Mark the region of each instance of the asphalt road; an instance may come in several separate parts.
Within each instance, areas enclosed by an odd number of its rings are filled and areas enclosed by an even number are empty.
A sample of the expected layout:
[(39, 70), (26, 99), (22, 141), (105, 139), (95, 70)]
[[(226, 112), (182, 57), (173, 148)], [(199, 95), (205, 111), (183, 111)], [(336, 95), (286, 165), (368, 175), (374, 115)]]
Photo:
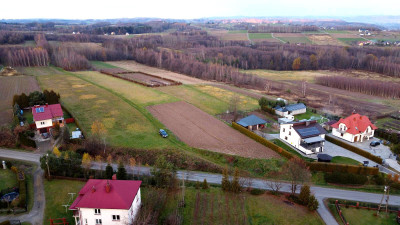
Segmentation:
[[(327, 225), (334, 225), (338, 224), (329, 211), (329, 209), (323, 204), (323, 200), (327, 198), (348, 199), (348, 200), (379, 203), (383, 195), (356, 191), (351, 191), (339, 189), (312, 186), (311, 190), (319, 201), (320, 205), (318, 212)], [(34, 219), (36, 224), (41, 224), (43, 218), (44, 206), (43, 171), (39, 169), (39, 173), (35, 172), (35, 201), (33, 210), (27, 214), (13, 218), (23, 221), (28, 221), (27, 218)], [(183, 178), (192, 181), (202, 181), (207, 178), (207, 183), (220, 184), (222, 179), (222, 174), (215, 174), (182, 170), (177, 172), (177, 176), (180, 180)], [(28, 161), (30, 162), (39, 163), (40, 154), (30, 153), (19, 151), (4, 150), (0, 148), (0, 157), (4, 157), (9, 158)], [(269, 190), (265, 183), (265, 180), (259, 179), (251, 179), (243, 185), (246, 186), (250, 186), (254, 188)], [(147, 167), (136, 167), (132, 168), (128, 166), (126, 168), (129, 173), (135, 172), (135, 174), (148, 175), (151, 173), (151, 168)], [(400, 205), (400, 196), (390, 195), (389, 204), (394, 205)], [(105, 169), (105, 164), (93, 163), (92, 168), (95, 169)], [(286, 192), (290, 192), (290, 184), (284, 184), (281, 191)], [(116, 170), (118, 166), (116, 163), (111, 166)], [(4, 220), (4, 217), (0, 217), (0, 222)]]

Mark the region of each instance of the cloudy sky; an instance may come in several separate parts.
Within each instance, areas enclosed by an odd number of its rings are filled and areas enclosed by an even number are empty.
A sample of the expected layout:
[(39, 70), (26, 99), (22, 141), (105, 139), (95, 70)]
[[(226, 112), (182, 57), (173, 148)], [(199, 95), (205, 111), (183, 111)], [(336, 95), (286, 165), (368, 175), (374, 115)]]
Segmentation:
[(2, 0), (1, 7), (0, 19), (56, 18), (57, 19), (97, 19), (120, 18), (151, 17), (164, 18), (187, 19), (210, 17), (244, 16), (251, 17), (261, 16), (266, 17), (274, 17), (278, 16), (287, 17), (291, 16), (296, 17), (318, 16), (327, 17), (341, 17), (371, 15), (400, 15), (400, 4), (398, 0), (388, 0), (384, 1), (368, 0), (336, 0), (332, 1), (320, 0), (203, 0), (199, 1), (165, 0), (95, 0), (15, 0)]

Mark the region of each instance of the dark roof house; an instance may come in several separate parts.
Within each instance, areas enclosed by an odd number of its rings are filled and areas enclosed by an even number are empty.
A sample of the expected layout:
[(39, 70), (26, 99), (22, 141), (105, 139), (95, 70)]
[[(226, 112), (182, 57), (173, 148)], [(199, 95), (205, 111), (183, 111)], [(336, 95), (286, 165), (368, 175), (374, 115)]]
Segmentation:
[(244, 118), (243, 118), (237, 122), (240, 125), (244, 127), (259, 125), (262, 125), (267, 123), (268, 122), (254, 115), (251, 115)]

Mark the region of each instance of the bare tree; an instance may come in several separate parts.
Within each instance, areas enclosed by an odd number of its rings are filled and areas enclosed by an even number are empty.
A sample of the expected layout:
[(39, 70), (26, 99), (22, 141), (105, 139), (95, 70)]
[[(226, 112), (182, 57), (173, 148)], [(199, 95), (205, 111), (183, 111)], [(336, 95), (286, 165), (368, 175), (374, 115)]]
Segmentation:
[(307, 85), (307, 81), (305, 80), (303, 80), (301, 84), (301, 88), (303, 97), (305, 98), (306, 97)]
[(235, 122), (237, 120), (238, 116), (238, 109), (241, 99), (240, 101), (240, 97), (239, 95), (235, 93), (231, 98), (230, 102), (229, 109), (233, 114), (233, 121)]
[(275, 193), (279, 193), (279, 192), (283, 186), (284, 183), (281, 181), (283, 178), (283, 173), (280, 171), (274, 172), (276, 171), (272, 172), (267, 175), (268, 179), (266, 180), (264, 180), (265, 185)]
[(306, 164), (302, 159), (295, 157), (294, 157), (288, 161), (284, 167), (282, 173), (283, 171), (283, 176), (285, 176), (291, 183), (291, 190), (292, 194), (296, 194), (295, 193), (299, 184), (302, 184), (309, 181), (311, 177), (311, 174)]

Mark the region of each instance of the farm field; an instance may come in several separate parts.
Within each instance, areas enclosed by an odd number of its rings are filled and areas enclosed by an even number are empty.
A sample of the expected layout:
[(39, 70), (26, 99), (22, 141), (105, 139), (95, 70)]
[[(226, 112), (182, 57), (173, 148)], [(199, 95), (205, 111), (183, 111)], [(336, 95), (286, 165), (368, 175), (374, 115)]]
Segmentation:
[(271, 39), (273, 38), (271, 34), (272, 33), (249, 33), (249, 38), (253, 40), (254, 39)]
[(111, 145), (138, 148), (164, 148), (174, 146), (170, 141), (159, 137), (158, 132), (159, 127), (150, 121), (147, 116), (134, 107), (132, 103), (125, 99), (119, 97), (110, 91), (72, 75), (52, 75), (48, 76), (39, 76), (38, 79), (42, 89), (51, 88), (60, 93), (62, 102), (72, 115), (79, 123), (83, 130), (90, 134), (91, 126), (94, 121), (98, 120), (102, 122), (107, 130), (107, 140)]
[(366, 39), (360, 38), (336, 38), (340, 41), (346, 44), (352, 44), (362, 41), (367, 41)]
[(278, 38), (289, 43), (300, 43), (311, 44), (311, 42), (308, 38), (303, 36), (304, 37), (281, 37), (275, 36)]
[(325, 34), (313, 34), (307, 36), (309, 40), (310, 40), (312, 44), (321, 45), (334, 45), (341, 46), (346, 45), (342, 42), (341, 42), (335, 38), (331, 35)]
[[(296, 225), (306, 224), (309, 225), (315, 225), (324, 224), (316, 212), (310, 212), (305, 207), (297, 205), (293, 205), (286, 203), (284, 198), (266, 194), (256, 196), (245, 193), (239, 194), (225, 193), (219, 188), (210, 188), (206, 190), (197, 190), (193, 187), (185, 188), (185, 206), (183, 209), (183, 225), (196, 224), (231, 224), (240, 225), (263, 224)], [(168, 196), (166, 206), (161, 217), (161, 222), (165, 220), (168, 214), (171, 214), (177, 205), (177, 194)]]
[(64, 74), (64, 72), (56, 67), (52, 66), (47, 66), (49, 67), (17, 67), (16, 70), (21, 73), (27, 75), (36, 76), (47, 75), (51, 75)]
[(122, 95), (129, 100), (140, 106), (146, 106), (177, 101), (180, 99), (168, 95), (156, 89), (145, 87), (141, 85), (120, 79), (107, 75), (94, 71), (81, 71), (74, 73), (78, 76), (86, 79), (97, 84), (112, 90)]
[[(44, 182), (45, 195), (46, 199), (46, 203), (44, 215), (44, 221), (47, 222), (50, 218), (54, 219), (55, 218), (66, 218), (70, 225), (75, 223), (74, 217), (73, 219), (72, 215), (72, 211), (68, 210), (66, 211), (63, 205), (70, 204), (74, 201), (77, 196), (77, 194), (80, 190), (86, 183), (81, 181), (59, 180), (55, 180), (48, 181), (46, 179)], [(67, 193), (77, 193), (74, 195), (74, 199), (71, 199), (71, 195)]]
[(40, 90), (37, 82), (35, 77), (30, 76), (26, 76), (20, 75), (22, 76), (16, 76), (4, 77), (0, 76), (0, 125), (4, 125), (11, 122), (13, 118), (12, 117), (13, 106), (12, 105), (13, 96), (16, 94), (26, 93), (27, 95), (31, 92), (38, 90)]
[(176, 85), (177, 83), (173, 81), (153, 76), (150, 76), (146, 74), (139, 72), (134, 72), (132, 73), (128, 73), (118, 74), (117, 76), (122, 78), (130, 80), (134, 82), (137, 82), (146, 86), (152, 87), (163, 86), (167, 86)]
[[(229, 105), (234, 92), (226, 90), (216, 87), (208, 85), (182, 85), (180, 86), (175, 86), (161, 87), (157, 89), (165, 93), (176, 97), (192, 104), (204, 111), (210, 114), (214, 115), (224, 113), (231, 107)], [(240, 99), (238, 110), (245, 111), (251, 111), (258, 108), (258, 102), (256, 99), (248, 97), (243, 95), (239, 95)]]
[(217, 152), (253, 158), (266, 158), (279, 157), (278, 154), (267, 148), (228, 126), (222, 122), (201, 110), (190, 104), (185, 102), (174, 102), (147, 107), (149, 111), (170, 130), (182, 141), (191, 146), (196, 148), (212, 150)]
[(230, 41), (228, 40), (237, 41), (244, 41), (248, 40), (247, 35), (247, 31), (243, 30), (239, 31), (235, 31), (219, 30), (210, 29), (209, 31), (208, 29), (209, 34), (210, 34), (217, 37), (221, 40), (223, 40)]
[(140, 64), (134, 61), (116, 61), (114, 62), (107, 62), (107, 63), (112, 65), (118, 67), (131, 71), (140, 72), (146, 73), (165, 78), (173, 80), (180, 82), (184, 84), (192, 84), (207, 83), (207, 81), (205, 81), (195, 78), (190, 77), (185, 75), (172, 72), (161, 69)]
[(400, 131), (400, 120), (393, 119), (393, 118), (388, 117), (386, 118), (380, 119), (376, 121), (375, 125), (381, 128), (391, 129)]

